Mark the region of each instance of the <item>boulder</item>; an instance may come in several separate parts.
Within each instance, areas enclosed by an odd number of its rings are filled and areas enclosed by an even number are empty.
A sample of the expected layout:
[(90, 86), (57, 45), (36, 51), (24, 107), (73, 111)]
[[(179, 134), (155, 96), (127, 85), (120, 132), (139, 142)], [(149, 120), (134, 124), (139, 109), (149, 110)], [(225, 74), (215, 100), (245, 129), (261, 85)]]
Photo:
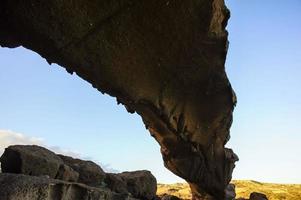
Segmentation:
[(157, 183), (155, 177), (148, 171), (143, 171), (125, 172), (118, 174), (108, 173), (107, 175), (102, 169), (102, 168), (92, 161), (86, 161), (62, 155), (57, 155), (45, 148), (33, 145), (17, 145), (6, 148), (4, 153), (1, 157), (1, 164), (4, 173), (13, 173), (34, 176), (40, 176), (72, 182), (76, 182), (95, 187), (102, 187), (105, 185), (111, 190), (118, 193), (127, 195), (130, 194), (135, 197), (149, 200), (155, 198), (157, 187)]
[(16, 174), (10, 174), (2, 173), (0, 176), (0, 199), (3, 200), (61, 200), (59, 199), (67, 200), (137, 200), (128, 195), (124, 194), (118, 194), (104, 188), (98, 188), (90, 187), (86, 185), (77, 183), (73, 183), (57, 180), (51, 179), (44, 177), (38, 177)]
[(233, 184), (229, 184), (226, 189), (225, 192), (225, 196), (226, 198), (224, 199), (229, 200), (234, 200), (236, 196), (235, 189), (235, 185)]
[(162, 196), (161, 195), (161, 200), (182, 200), (178, 197), (173, 195), (165, 194)]
[(105, 173), (100, 166), (91, 161), (86, 161), (66, 156), (61, 155), (57, 155), (53, 152), (43, 147), (38, 146), (34, 145), (16, 145), (14, 146), (10, 146), (6, 149), (1, 157), (1, 161), (2, 171), (5, 173), (13, 173), (29, 175), (34, 176), (41, 176), (45, 175), (51, 178), (58, 179), (66, 181), (77, 182), (83, 183), (92, 186), (101, 186), (105, 177)]
[(264, 194), (256, 192), (252, 192), (250, 195), (250, 196), (249, 200), (268, 200), (267, 196)]
[(154, 198), (155, 198), (157, 189), (157, 183), (156, 178), (152, 175), (150, 171), (144, 170), (140, 170), (142, 171), (124, 172), (117, 175), (122, 178), (125, 182), (127, 186), (127, 190), (136, 198), (150, 200)]
[(87, 185), (94, 186), (100, 186), (102, 185), (105, 178), (105, 173), (100, 166), (95, 163), (91, 161), (86, 161), (62, 155), (58, 155), (63, 161), (64, 163), (70, 167), (79, 174), (78, 182), (83, 183)]
[(106, 185), (106, 187), (110, 188), (113, 191), (119, 193), (129, 193), (127, 188), (127, 184), (125, 180), (120, 176), (117, 174), (111, 173), (107, 173), (104, 181)]
[(79, 173), (74, 170), (70, 167), (64, 164), (61, 164), (56, 176), (56, 179), (58, 179), (71, 182), (77, 182), (79, 178)]
[(151, 173), (151, 172), (144, 170), (141, 171), (125, 172), (117, 174), (111, 173), (107, 173), (106, 175), (105, 182), (106, 186), (112, 190), (113, 191), (120, 193), (129, 193), (133, 196), (137, 198), (145, 199), (150, 200), (155, 198), (157, 189), (157, 182), (155, 178)]
[(0, 160), (1, 162), (2, 173), (13, 173), (30, 175), (34, 176), (38, 176), (47, 175), (51, 178), (56, 178), (60, 167), (64, 164), (61, 158), (54, 153), (42, 147), (34, 145), (17, 145), (13, 146), (6, 148)]

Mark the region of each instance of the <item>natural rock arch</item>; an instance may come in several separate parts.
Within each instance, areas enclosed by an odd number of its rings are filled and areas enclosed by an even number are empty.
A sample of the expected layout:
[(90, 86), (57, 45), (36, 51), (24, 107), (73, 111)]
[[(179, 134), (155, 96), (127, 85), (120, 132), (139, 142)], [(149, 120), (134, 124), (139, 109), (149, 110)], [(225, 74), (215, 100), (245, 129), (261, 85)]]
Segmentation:
[(225, 189), (230, 181), (234, 163), (237, 159), (236, 155), (231, 150), (224, 147), (229, 138), (229, 131), (232, 121), (232, 113), (236, 99), (224, 69), (228, 43), (225, 28), (230, 13), (225, 6), (223, 0), (144, 0), (93, 0), (63, 1), (59, 0), (45, 1), (29, 0), (25, 1), (13, 0), (2, 0), (0, 4), (0, 45), (6, 47), (16, 47), (21, 45), (38, 53), (50, 63), (56, 63), (65, 68), (70, 73), (74, 72), (89, 82), (102, 93), (107, 93), (117, 98), (117, 102), (124, 104), (129, 112), (137, 112), (142, 118), (151, 135), (157, 140), (161, 147), (161, 151), (165, 165), (169, 170), (188, 181), (196, 199), (223, 199), (225, 195)]

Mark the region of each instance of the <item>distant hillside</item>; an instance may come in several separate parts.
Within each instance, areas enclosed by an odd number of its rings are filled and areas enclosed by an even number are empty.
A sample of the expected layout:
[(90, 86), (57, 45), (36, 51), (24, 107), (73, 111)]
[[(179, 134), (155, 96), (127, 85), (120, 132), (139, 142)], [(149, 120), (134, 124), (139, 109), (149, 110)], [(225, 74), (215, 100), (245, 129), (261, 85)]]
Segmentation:
[[(251, 192), (258, 192), (266, 194), (269, 200), (301, 200), (301, 184), (281, 184), (263, 183), (255, 181), (243, 180), (236, 180), (232, 181), (236, 186), (236, 190), (237, 198), (248, 198)], [(174, 184), (158, 184), (158, 190), (156, 194), (161, 195), (165, 193), (174, 195), (186, 200), (190, 200), (191, 196), (188, 184), (182, 183), (178, 183)]]

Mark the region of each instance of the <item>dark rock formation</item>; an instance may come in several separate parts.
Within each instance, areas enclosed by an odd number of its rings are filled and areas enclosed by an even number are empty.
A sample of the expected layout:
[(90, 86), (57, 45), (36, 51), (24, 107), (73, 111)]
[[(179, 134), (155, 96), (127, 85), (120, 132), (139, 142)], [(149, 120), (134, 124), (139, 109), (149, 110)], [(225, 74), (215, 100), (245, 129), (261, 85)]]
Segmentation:
[(141, 171), (125, 172), (118, 174), (125, 182), (127, 186), (127, 190), (135, 197), (141, 199), (145, 199), (149, 200), (153, 199), (156, 195), (157, 187), (157, 183), (156, 178), (152, 175), (150, 171), (142, 170)]
[(85, 161), (61, 155), (57, 155), (45, 148), (39, 146), (33, 145), (17, 145), (6, 148), (0, 160), (1, 162), (2, 171), (5, 173), (15, 173), (28, 175), (35, 176), (41, 176), (46, 175), (52, 178), (73, 182), (78, 182), (86, 184), (92, 186), (98, 186), (102, 184), (105, 176), (105, 172), (101, 168), (101, 167), (91, 161)]
[(15, 145), (17, 146), (11, 146), (5, 149), (5, 151), (1, 157), (0, 162), (1, 160), (1, 168), (4, 173), (15, 173), (36, 176), (48, 175), (51, 178), (55, 178), (62, 179), (68, 181), (71, 179), (71, 181), (77, 181), (78, 174), (73, 170), (67, 166), (65, 166), (61, 158), (54, 153), (42, 147), (36, 146), (35, 145), (29, 146)]
[(73, 182), (80, 182), (79, 178), (80, 174), (78, 173), (70, 167), (68, 165), (62, 164), (59, 169), (55, 178), (61, 180)]
[(107, 189), (103, 188), (96, 188), (81, 184), (67, 182), (51, 179), (44, 177), (38, 177), (15, 174), (6, 174), (2, 173), (0, 176), (0, 199), (3, 200), (58, 200), (62, 199), (67, 200), (137, 200), (128, 195), (115, 193)]
[(113, 191), (119, 193), (128, 193), (127, 184), (124, 179), (117, 174), (111, 173), (107, 173), (104, 181), (107, 187), (111, 189)]
[(268, 200), (267, 196), (264, 194), (256, 192), (254, 192), (250, 194), (250, 198), (248, 199), (253, 200)]
[(92, 186), (100, 186), (103, 182), (106, 175), (105, 174), (105, 173), (100, 166), (91, 161), (85, 161), (78, 159), (74, 159), (74, 158), (62, 155), (58, 155), (63, 161), (65, 164), (69, 166), (75, 171), (79, 174), (78, 182), (86, 184)]
[(235, 185), (233, 184), (229, 184), (226, 189), (225, 192), (226, 200), (234, 200), (236, 196), (235, 189)]
[(175, 196), (166, 194), (164, 195), (159, 199), (164, 200), (181, 200), (181, 199)]
[(106, 174), (105, 182), (108, 188), (109, 188), (113, 191), (120, 193), (130, 193), (136, 198), (150, 200), (154, 199), (156, 195), (157, 187), (157, 183), (156, 179), (151, 173), (151, 172), (144, 170), (140, 170), (142, 171), (125, 172), (117, 174), (110, 173)]
[(248, 199), (244, 198), (239, 198), (236, 200), (268, 200), (267, 196), (264, 194), (256, 192), (252, 192), (250, 195), (250, 197)]
[(51, 178), (55, 178), (60, 167), (60, 165), (63, 165), (63, 161), (54, 153), (45, 148), (39, 146), (33, 145), (25, 145), (27, 146), (19, 145), (14, 145), (16, 146), (11, 146), (5, 149), (4, 153), (1, 157), (1, 165), (3, 172), (18, 173), (26, 174), (35, 176), (46, 175), (50, 176)]
[(231, 178), (232, 171), (237, 157), (232, 151), (224, 147), (229, 139), (229, 131), (232, 121), (232, 113), (236, 100), (235, 96), (225, 73), (224, 65), (226, 57), (228, 43), (225, 28), (230, 14), (224, 4), (224, 0), (176, 0), (172, 1), (152, 0), (91, 0), (63, 1), (55, 0), (47, 1), (29, 0), (25, 1), (13, 0), (2, 0), (0, 4), (0, 45), (4, 47), (16, 47), (21, 45), (38, 53), (50, 63), (57, 63), (71, 73), (75, 72), (79, 76), (88, 81), (96, 88), (103, 93), (107, 93), (117, 98), (118, 102), (124, 104), (129, 112), (137, 112), (142, 118), (147, 128), (160, 145), (165, 166), (175, 174), (183, 178), (189, 182), (195, 199), (225, 199), (225, 190)]
[[(122, 196), (129, 196), (144, 200), (151, 200), (155, 198), (157, 189), (157, 182), (155, 178), (150, 172), (145, 170), (129, 172), (125, 172), (117, 174), (105, 173), (98, 165), (91, 161), (85, 161), (62, 155), (58, 155), (42, 147), (31, 145), (16, 145), (6, 148), (1, 158), (1, 164), (4, 173), (9, 173), (22, 174), (47, 178), (58, 179), (71, 182), (76, 182), (81, 183), (86, 189), (89, 186), (110, 190)], [(44, 196), (40, 197), (38, 196), (46, 191), (42, 191), (30, 200), (44, 198)], [(25, 176), (20, 177), (28, 181), (35, 180)], [(66, 188), (60, 188), (65, 190), (69, 188), (70, 183), (65, 183), (67, 184)], [(8, 182), (13, 186), (20, 182)], [(3, 194), (0, 191), (0, 198)], [(53, 182), (47, 182), (47, 184), (51, 184)], [(66, 197), (70, 198), (68, 193)], [(21, 190), (21, 185), (19, 189)]]

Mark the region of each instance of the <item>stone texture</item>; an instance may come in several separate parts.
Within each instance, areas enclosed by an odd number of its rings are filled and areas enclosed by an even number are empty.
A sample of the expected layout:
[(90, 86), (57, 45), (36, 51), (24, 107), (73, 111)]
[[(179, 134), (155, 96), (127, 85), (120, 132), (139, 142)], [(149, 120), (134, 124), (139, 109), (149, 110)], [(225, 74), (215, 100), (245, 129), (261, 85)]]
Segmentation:
[(129, 193), (128, 189), (127, 188), (127, 184), (125, 180), (117, 174), (111, 173), (107, 173), (104, 181), (106, 185), (106, 187), (110, 188), (113, 191), (119, 193), (125, 193), (125, 194)]
[(156, 195), (157, 187), (157, 183), (156, 178), (152, 175), (150, 171), (142, 170), (141, 171), (125, 172), (118, 174), (118, 176), (122, 178), (125, 182), (127, 186), (127, 190), (135, 197), (141, 199), (152, 200)]
[[(107, 189), (124, 196), (129, 196), (144, 200), (152, 200), (156, 196), (157, 184), (155, 177), (150, 172), (145, 170), (129, 172), (125, 172), (117, 174), (110, 173), (106, 174), (98, 165), (90, 161), (85, 161), (62, 155), (58, 155), (42, 147), (27, 145), (17, 145), (6, 148), (4, 153), (1, 158), (1, 164), (5, 173), (12, 173), (23, 174), (33, 176), (38, 176), (41, 178), (52, 178), (66, 181), (82, 183), (87, 186), (91, 186), (99, 188), (107, 188)], [(42, 195), (40, 192), (37, 196)]]
[(58, 155), (63, 161), (65, 164), (69, 166), (75, 171), (79, 174), (78, 182), (86, 184), (92, 186), (101, 186), (103, 182), (105, 177), (105, 173), (100, 166), (95, 163), (91, 161), (86, 161), (62, 155)]
[(105, 177), (105, 172), (98, 165), (91, 161), (84, 161), (79, 159), (75, 159), (70, 157), (61, 155), (57, 155), (53, 152), (45, 148), (39, 146), (33, 145), (17, 145), (13, 146), (9, 146), (5, 151), (1, 157), (1, 165), (4, 173), (13, 173), (29, 175), (34, 176), (41, 176), (46, 175), (52, 178), (58, 179), (66, 181), (77, 182), (86, 184), (92, 186), (101, 186)]
[(226, 189), (225, 193), (226, 195), (225, 194), (226, 198), (224, 199), (229, 200), (234, 200), (236, 196), (235, 189), (235, 185), (233, 184), (229, 184)]
[(195, 199), (225, 199), (225, 188), (229, 183), (237, 156), (230, 150), (224, 147), (229, 139), (229, 131), (232, 121), (232, 113), (236, 100), (235, 95), (227, 78), (224, 67), (228, 43), (225, 28), (230, 14), (224, 4), (224, 0), (143, 0), (90, 0), (65, 1), (57, 0), (47, 1), (29, 0), (25, 1), (13, 0), (2, 0), (0, 4), (0, 45), (6, 47), (16, 47), (21, 45), (38, 53), (50, 63), (57, 63), (71, 73), (75, 73), (89, 82), (102, 93), (106, 93), (117, 98), (117, 102), (122, 103), (129, 112), (137, 112), (142, 118), (147, 128), (160, 145), (165, 166), (171, 171), (189, 182)]
[(36, 177), (17, 174), (10, 174), (0, 173), (0, 194), (1, 200), (61, 200), (59, 199), (66, 200), (138, 200), (133, 198), (128, 195), (115, 193), (103, 188), (95, 188), (87, 186), (82, 184), (66, 182), (47, 178), (45, 177)]
[(77, 172), (67, 165), (66, 164), (62, 164), (59, 169), (55, 178), (58, 179), (71, 182), (80, 182), (79, 179), (79, 173)]
[(181, 199), (175, 196), (166, 194), (164, 195), (159, 199), (164, 200), (181, 200)]
[(264, 194), (256, 192), (254, 192), (250, 194), (250, 196), (249, 200), (268, 200), (267, 196)]
[(54, 153), (42, 147), (34, 145), (22, 146), (24, 145), (17, 145), (6, 148), (0, 160), (1, 164), (2, 171), (5, 173), (15, 173), (36, 176), (48, 175), (51, 178), (55, 178), (57, 177), (60, 166), (64, 164), (61, 158)]
[(105, 182), (106, 186), (107, 187), (116, 192), (126, 194), (130, 193), (134, 197), (140, 199), (151, 200), (155, 198), (157, 189), (157, 183), (156, 179), (151, 173), (151, 172), (144, 170), (140, 170), (142, 171), (125, 172), (117, 174), (109, 173), (106, 174)]

